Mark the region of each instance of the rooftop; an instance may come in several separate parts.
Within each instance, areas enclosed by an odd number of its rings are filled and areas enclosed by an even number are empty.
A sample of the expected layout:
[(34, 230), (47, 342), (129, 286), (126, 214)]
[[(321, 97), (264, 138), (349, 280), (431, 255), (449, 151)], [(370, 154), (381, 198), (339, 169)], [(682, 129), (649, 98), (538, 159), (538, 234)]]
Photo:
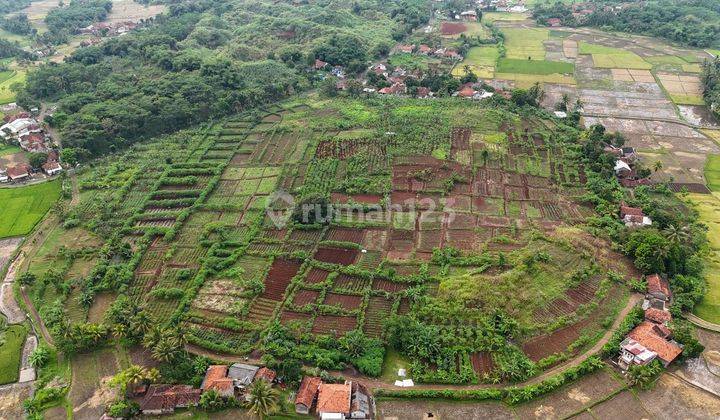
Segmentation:
[(302, 380), (300, 387), (295, 400), (295, 404), (302, 404), (309, 408), (311, 407), (316, 395), (317, 395), (319, 386), (321, 385), (321, 379), (318, 377), (311, 377), (305, 376)]
[(682, 348), (674, 342), (670, 342), (663, 336), (665, 332), (669, 332), (668, 328), (662, 329), (658, 328), (659, 326), (648, 321), (644, 321), (630, 332), (628, 336), (642, 345), (646, 348), (656, 353), (660, 359), (669, 363), (679, 356), (682, 352)]
[(350, 383), (345, 384), (321, 384), (319, 390), (317, 408), (318, 413), (350, 413), (351, 395), (352, 388)]

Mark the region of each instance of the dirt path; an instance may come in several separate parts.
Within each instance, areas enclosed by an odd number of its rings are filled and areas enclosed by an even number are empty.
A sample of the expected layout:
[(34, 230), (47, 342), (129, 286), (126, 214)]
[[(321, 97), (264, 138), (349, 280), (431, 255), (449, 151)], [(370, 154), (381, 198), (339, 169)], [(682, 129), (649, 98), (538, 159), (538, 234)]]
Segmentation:
[[(611, 338), (614, 332), (633, 308), (642, 301), (643, 296), (639, 294), (632, 294), (627, 303), (619, 313), (612, 325), (595, 345), (583, 353), (545, 372), (522, 383), (514, 384), (516, 386), (524, 386), (539, 383), (569, 368), (577, 366), (589, 357), (598, 353)], [(186, 350), (191, 353), (204, 356), (212, 359), (229, 363), (237, 363), (263, 364), (259, 359), (247, 359), (242, 356), (221, 354), (187, 343)], [(379, 379), (366, 377), (352, 370), (347, 370), (342, 372), (332, 372), (361, 383), (370, 389), (408, 389), (395, 386)], [(452, 389), (459, 390), (466, 390), (504, 387), (506, 385), (494, 384), (460, 385), (436, 384), (420, 384), (414, 386), (413, 389), (436, 390)]]
[(702, 319), (690, 313), (685, 313), (684, 315), (688, 321), (699, 327), (712, 331), (716, 332), (720, 332), (720, 325), (709, 322)]
[(25, 290), (21, 286), (21, 294), (24, 302), (26, 306), (29, 310), (34, 322), (39, 326), (41, 334), (46, 342), (54, 347), (54, 341), (52, 337), (31, 301)]
[(21, 262), (21, 257), (17, 256), (11, 263), (0, 287), (0, 310), (10, 324), (15, 324), (23, 322), (25, 319), (25, 312), (20, 307), (15, 299), (13, 291), (13, 286), (15, 281), (17, 270)]

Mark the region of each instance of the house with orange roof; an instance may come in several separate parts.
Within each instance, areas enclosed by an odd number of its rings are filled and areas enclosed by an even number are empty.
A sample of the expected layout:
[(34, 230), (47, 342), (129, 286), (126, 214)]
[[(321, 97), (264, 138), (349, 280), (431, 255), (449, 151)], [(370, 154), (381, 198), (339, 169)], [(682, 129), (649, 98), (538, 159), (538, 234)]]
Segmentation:
[(295, 407), (296, 413), (308, 415), (312, 408), (318, 395), (319, 387), (323, 381), (318, 377), (311, 377), (305, 376), (302, 380), (295, 401)]
[(349, 416), (351, 412), (352, 384), (349, 382), (342, 384), (322, 384), (319, 386), (317, 403), (317, 412), (322, 420), (342, 420)]
[(641, 344), (650, 350), (656, 353), (658, 358), (662, 362), (664, 366), (668, 366), (676, 358), (682, 353), (682, 346), (673, 340), (670, 339), (671, 335), (671, 331), (665, 326), (652, 323), (653, 322), (644, 321), (630, 332), (628, 336)]
[(234, 388), (235, 390), (233, 379), (228, 377), (228, 366), (224, 365), (210, 365), (207, 370), (205, 377), (201, 385), (201, 390), (204, 392), (213, 390), (219, 395), (227, 398), (234, 397)]

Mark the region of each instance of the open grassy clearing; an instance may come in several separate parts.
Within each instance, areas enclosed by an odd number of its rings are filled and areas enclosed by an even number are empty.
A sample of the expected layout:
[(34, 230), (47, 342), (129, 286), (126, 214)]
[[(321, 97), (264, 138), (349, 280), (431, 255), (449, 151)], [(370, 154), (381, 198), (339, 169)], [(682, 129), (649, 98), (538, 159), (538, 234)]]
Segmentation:
[(22, 187), (0, 189), (0, 238), (14, 236), (24, 235), (30, 232), (36, 224), (48, 211), (60, 196), (60, 180), (54, 180), (48, 182)]
[(506, 58), (515, 59), (520, 59), (545, 60), (545, 49), (543, 44), (549, 37), (549, 30), (544, 28), (502, 28), (502, 31), (505, 36)]
[(5, 330), (0, 332), (2, 339), (2, 344), (0, 344), (0, 385), (16, 382), (18, 379), (20, 365), (21, 363), (22, 351), (27, 333), (27, 328), (23, 325), (8, 325)]
[(592, 55), (594, 67), (602, 68), (648, 69), (652, 69), (652, 65), (636, 54), (630, 51), (618, 48), (609, 47), (585, 42), (580, 42), (579, 47), (579, 54), (588, 54)]

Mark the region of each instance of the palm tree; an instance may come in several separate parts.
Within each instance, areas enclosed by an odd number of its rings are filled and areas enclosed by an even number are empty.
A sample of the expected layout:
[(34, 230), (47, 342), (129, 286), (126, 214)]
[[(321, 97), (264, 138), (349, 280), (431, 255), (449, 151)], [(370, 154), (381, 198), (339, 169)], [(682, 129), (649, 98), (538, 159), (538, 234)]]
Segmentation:
[(674, 225), (669, 225), (663, 232), (670, 243), (674, 245), (679, 245), (687, 243), (691, 236), (689, 231), (689, 227), (687, 226), (678, 227)]
[(270, 413), (276, 410), (279, 398), (276, 390), (272, 388), (268, 382), (263, 380), (258, 380), (252, 384), (249, 390), (249, 407), (250, 411), (256, 414), (261, 418), (265, 417)]
[(118, 323), (113, 326), (112, 331), (113, 336), (114, 336), (119, 339), (126, 337), (127, 333), (127, 327), (123, 324)]
[(654, 172), (657, 172), (663, 168), (663, 166), (662, 162), (658, 160), (654, 164)]
[(178, 354), (178, 350), (177, 341), (170, 338), (163, 337), (158, 342), (153, 348), (151, 354), (153, 358), (161, 362), (169, 362), (175, 359)]
[(144, 311), (138, 312), (131, 322), (131, 327), (134, 333), (144, 336), (150, 329), (152, 325), (152, 321), (148, 315)]

